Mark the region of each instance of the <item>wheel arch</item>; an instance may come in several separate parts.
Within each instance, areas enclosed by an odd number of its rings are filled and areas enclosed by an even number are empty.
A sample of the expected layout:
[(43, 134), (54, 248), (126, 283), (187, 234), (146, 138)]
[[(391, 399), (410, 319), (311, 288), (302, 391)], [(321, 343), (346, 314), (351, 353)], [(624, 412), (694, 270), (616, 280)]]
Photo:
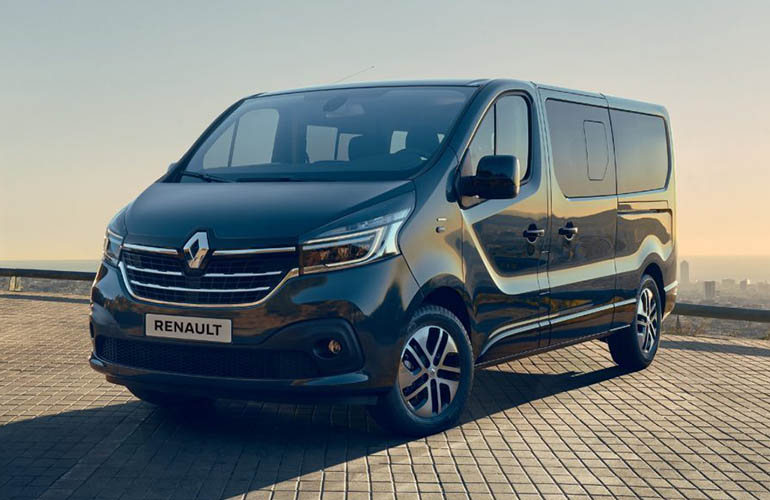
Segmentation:
[(428, 304), (443, 307), (450, 311), (458, 318), (465, 328), (475, 354), (478, 347), (478, 337), (473, 316), (470, 296), (459, 279), (450, 275), (433, 279), (421, 287), (420, 294), (415, 298), (417, 307)]
[(665, 305), (666, 298), (665, 287), (662, 270), (660, 266), (655, 262), (650, 262), (645, 268), (642, 275), (649, 275), (655, 280), (662, 305), (663, 310), (665, 310)]

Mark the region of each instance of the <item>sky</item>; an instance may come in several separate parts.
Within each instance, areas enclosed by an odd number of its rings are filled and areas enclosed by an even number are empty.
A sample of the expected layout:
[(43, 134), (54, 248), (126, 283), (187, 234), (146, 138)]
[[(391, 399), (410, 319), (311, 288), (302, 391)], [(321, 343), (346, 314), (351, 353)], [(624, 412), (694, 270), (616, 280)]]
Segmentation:
[(49, 2), (0, 0), (0, 260), (99, 258), (104, 229), (111, 217), (166, 171), (220, 112), (243, 96), (261, 91), (327, 84), (374, 65), (350, 81), (462, 77), (480, 78), (509, 77), (604, 93), (666, 105), (671, 117), (678, 181), (678, 230), (680, 255), (770, 255), (770, 167), (770, 96), (766, 87), (770, 77), (770, 3), (762, 1), (726, 2), (690, 1), (387, 2), (143, 2)]

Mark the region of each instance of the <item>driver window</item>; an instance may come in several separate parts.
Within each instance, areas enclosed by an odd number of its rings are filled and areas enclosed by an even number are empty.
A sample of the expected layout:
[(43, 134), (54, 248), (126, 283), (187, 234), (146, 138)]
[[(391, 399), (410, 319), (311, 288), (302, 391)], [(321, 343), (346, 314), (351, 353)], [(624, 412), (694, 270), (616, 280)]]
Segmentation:
[(493, 106), (487, 113), (479, 126), (473, 139), (468, 149), (467, 158), (463, 166), (464, 170), (461, 176), (471, 176), (475, 175), (478, 163), (482, 157), (495, 154), (495, 110)]

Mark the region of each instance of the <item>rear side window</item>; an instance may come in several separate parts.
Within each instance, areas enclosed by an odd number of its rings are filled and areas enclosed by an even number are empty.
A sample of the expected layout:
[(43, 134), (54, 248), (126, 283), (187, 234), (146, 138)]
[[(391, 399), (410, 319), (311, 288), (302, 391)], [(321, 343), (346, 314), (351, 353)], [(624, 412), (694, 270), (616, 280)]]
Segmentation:
[(591, 181), (602, 181), (606, 176), (609, 164), (609, 154), (607, 130), (604, 124), (600, 122), (585, 120), (583, 124), (586, 148), (586, 154), (588, 169), (588, 179)]
[(552, 147), (554, 169), (557, 181), (563, 194), (568, 197), (584, 197), (614, 195), (616, 191), (615, 180), (615, 170), (611, 164), (612, 152), (608, 109), (600, 107), (550, 99), (546, 103), (546, 108)]
[(610, 111), (615, 144), (615, 150), (617, 164), (618, 192), (622, 194), (659, 189), (665, 187), (669, 172), (669, 152), (666, 129), (663, 118), (656, 116), (632, 112), (616, 110)]

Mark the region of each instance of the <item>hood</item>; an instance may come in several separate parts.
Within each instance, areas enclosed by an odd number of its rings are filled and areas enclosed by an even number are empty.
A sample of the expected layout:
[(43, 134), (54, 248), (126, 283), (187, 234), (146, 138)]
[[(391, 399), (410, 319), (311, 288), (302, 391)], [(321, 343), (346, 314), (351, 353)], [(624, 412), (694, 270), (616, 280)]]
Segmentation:
[(156, 183), (144, 191), (125, 211), (126, 242), (180, 248), (195, 231), (205, 230), (220, 244), (220, 248), (235, 247), (242, 245), (265, 246), (296, 243), (299, 236), (348, 214), (412, 189), (411, 181), (374, 182), (261, 182), (239, 183)]

